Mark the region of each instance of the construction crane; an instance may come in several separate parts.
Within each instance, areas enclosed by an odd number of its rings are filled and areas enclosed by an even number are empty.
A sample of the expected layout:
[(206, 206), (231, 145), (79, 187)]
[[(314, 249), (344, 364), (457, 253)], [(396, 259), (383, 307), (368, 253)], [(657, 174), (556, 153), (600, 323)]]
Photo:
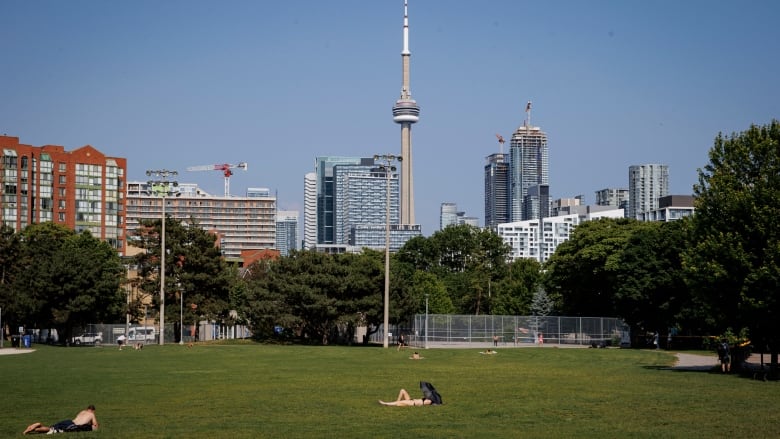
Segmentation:
[(503, 137), (499, 134), (495, 134), (496, 137), (498, 141), (500, 148), (500, 153), (503, 154), (503, 148), (505, 141)]
[(197, 166), (188, 167), (186, 171), (209, 171), (213, 170), (222, 171), (224, 176), (224, 193), (225, 197), (229, 197), (229, 180), (233, 173), (232, 169), (242, 169), (246, 171), (249, 165), (245, 162), (241, 162), (237, 164), (220, 164)]

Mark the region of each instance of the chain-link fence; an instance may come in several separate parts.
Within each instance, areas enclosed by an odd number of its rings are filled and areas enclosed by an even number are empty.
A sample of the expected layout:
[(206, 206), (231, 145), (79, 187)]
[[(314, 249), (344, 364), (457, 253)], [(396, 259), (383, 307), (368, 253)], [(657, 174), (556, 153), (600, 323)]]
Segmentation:
[[(124, 335), (126, 343), (159, 344), (159, 328), (155, 325), (143, 326), (136, 324), (89, 324), (86, 328), (75, 330), (71, 339), (67, 344), (74, 345), (86, 345), (117, 344), (118, 337)], [(165, 326), (165, 343), (173, 343), (181, 339), (184, 343), (222, 339), (249, 338), (251, 334), (247, 327), (240, 325), (222, 325), (211, 322), (202, 321), (197, 325), (185, 325), (182, 329), (175, 323), (171, 323)]]
[[(461, 315), (419, 314), (414, 316), (411, 326), (408, 330), (395, 328), (396, 332), (407, 333), (410, 346), (422, 347), (471, 344), (481, 345), (518, 346), (537, 344), (572, 345), (584, 345), (597, 347), (616, 346), (625, 346), (630, 344), (630, 334), (628, 326), (620, 319), (607, 317), (523, 316), (483, 315)], [(383, 336), (380, 330), (379, 337)]]

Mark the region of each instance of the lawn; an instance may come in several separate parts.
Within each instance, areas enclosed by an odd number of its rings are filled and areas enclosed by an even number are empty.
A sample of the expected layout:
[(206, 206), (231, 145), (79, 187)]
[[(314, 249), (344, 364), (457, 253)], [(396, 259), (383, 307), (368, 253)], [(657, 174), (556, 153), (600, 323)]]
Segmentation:
[[(19, 436), (26, 425), (37, 420), (49, 424), (72, 417), (87, 404), (96, 404), (100, 431), (76, 434), (78, 438), (327, 438), (417, 438), (436, 437), (459, 438), (549, 438), (553, 437), (648, 438), (780, 437), (780, 389), (778, 382), (764, 382), (711, 372), (687, 372), (664, 369), (674, 361), (671, 353), (646, 350), (529, 348), (500, 350), (496, 356), (479, 355), (479, 349), (431, 349), (421, 352), (425, 359), (415, 361), (407, 359), (412, 352), (374, 347), (311, 347), (236, 343), (224, 344), (150, 346), (140, 351), (103, 347), (64, 348), (34, 345), (35, 353), (0, 356), (0, 438)], [(445, 405), (432, 407), (383, 407), (376, 400), (393, 400), (402, 386), (418, 397), (420, 379), (432, 382), (442, 394)]]

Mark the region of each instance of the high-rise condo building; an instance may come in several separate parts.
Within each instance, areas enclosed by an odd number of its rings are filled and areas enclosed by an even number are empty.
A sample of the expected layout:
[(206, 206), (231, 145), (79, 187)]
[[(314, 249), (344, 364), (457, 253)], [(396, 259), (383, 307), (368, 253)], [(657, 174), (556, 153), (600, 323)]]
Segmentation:
[(306, 200), (316, 199), (315, 208), (310, 207), (309, 201), (305, 203), (305, 218), (309, 218), (312, 210), (316, 211), (315, 219), (317, 234), (317, 241), (306, 248), (332, 253), (360, 251), (363, 247), (383, 249), (385, 245), (387, 225), (390, 226), (390, 251), (398, 250), (408, 239), (421, 235), (420, 225), (411, 224), (400, 224), (400, 175), (394, 168), (389, 172), (376, 164), (374, 158), (340, 157), (316, 157), (315, 163), (316, 169), (315, 178), (306, 177), (307, 187), (306, 194), (315, 194), (317, 196), (306, 195)]
[(538, 185), (549, 185), (549, 157), (547, 135), (538, 127), (531, 126), (530, 119), (531, 102), (529, 101), (526, 107), (527, 118), (522, 125), (513, 133), (510, 143), (510, 185), (511, 221), (536, 219), (539, 212), (544, 210), (540, 207), (536, 209), (528, 209), (526, 203), (529, 188)]
[[(399, 176), (397, 172), (393, 171), (388, 172), (384, 169), (375, 165), (373, 159), (366, 159), (366, 163), (359, 165), (338, 165), (334, 167), (335, 183), (334, 187), (335, 201), (334, 205), (335, 219), (335, 243), (344, 244), (369, 246), (367, 242), (355, 242), (353, 235), (353, 229), (360, 225), (394, 225), (399, 223)], [(382, 233), (381, 241), (384, 246), (385, 237)], [(390, 198), (388, 204), (388, 194)]]
[(125, 190), (126, 158), (108, 157), (90, 145), (66, 152), (63, 146), (49, 145), (38, 147), (19, 143), (19, 137), (0, 136), (0, 224), (6, 225), (18, 232), (31, 224), (46, 222), (58, 223), (78, 232), (89, 230), (93, 236), (106, 242), (122, 256), (126, 252), (125, 207)]
[(317, 243), (317, 173), (306, 173), (304, 180), (304, 236), (303, 249), (307, 250), (315, 247)]
[(487, 162), (484, 168), (485, 198), (485, 226), (493, 230), (498, 224), (510, 222), (510, 194), (508, 154), (501, 153), (492, 154), (486, 158)]
[(410, 61), (409, 38), (408, 3), (404, 0), (404, 7), (402, 62), (402, 85), (400, 97), (392, 108), (394, 122), (401, 125), (401, 224), (415, 224), (412, 154), (411, 125), (419, 121), (420, 109), (415, 100), (412, 99), (410, 87)]
[(444, 229), (450, 225), (457, 225), (458, 214), (457, 207), (456, 203), (445, 202), (441, 203), (440, 210), (440, 230)]
[(645, 212), (657, 209), (659, 205), (658, 199), (669, 194), (669, 177), (668, 166), (663, 164), (645, 164), (641, 165), (633, 165), (629, 167), (629, 197), (627, 218), (641, 219), (641, 215)]
[(299, 211), (283, 211), (279, 210), (276, 215), (276, 248), (282, 256), (288, 256), (292, 250), (298, 250), (298, 221)]
[(358, 165), (363, 164), (369, 166), (374, 163), (372, 158), (347, 157), (329, 156), (323, 156), (315, 158), (316, 190), (316, 213), (317, 235), (316, 244), (336, 244), (335, 235), (335, 176), (334, 168), (338, 165)]
[(628, 207), (629, 194), (629, 190), (624, 188), (605, 188), (595, 192), (596, 196), (596, 205), (605, 206), (613, 206), (625, 209)]

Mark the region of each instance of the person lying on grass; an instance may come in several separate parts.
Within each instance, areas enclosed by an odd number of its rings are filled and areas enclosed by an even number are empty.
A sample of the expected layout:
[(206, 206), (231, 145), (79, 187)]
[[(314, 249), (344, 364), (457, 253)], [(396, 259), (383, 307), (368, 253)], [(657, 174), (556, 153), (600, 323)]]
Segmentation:
[(423, 398), (419, 399), (412, 399), (409, 394), (405, 389), (401, 389), (397, 398), (396, 401), (389, 402), (379, 401), (380, 404), (390, 406), (415, 406), (438, 405), (442, 404), (442, 400), (441, 396), (432, 384), (424, 381), (420, 381), (420, 388), (423, 393)]
[(95, 416), (95, 405), (90, 405), (85, 409), (80, 411), (74, 419), (61, 421), (51, 426), (46, 426), (39, 422), (33, 423), (26, 428), (23, 434), (36, 433), (45, 433), (49, 434), (63, 432), (91, 431), (98, 429), (98, 423)]
[(412, 399), (409, 394), (405, 389), (401, 389), (398, 396), (396, 401), (387, 402), (379, 400), (380, 404), (388, 406), (417, 406), (432, 405), (432, 400), (424, 398), (418, 399)]

